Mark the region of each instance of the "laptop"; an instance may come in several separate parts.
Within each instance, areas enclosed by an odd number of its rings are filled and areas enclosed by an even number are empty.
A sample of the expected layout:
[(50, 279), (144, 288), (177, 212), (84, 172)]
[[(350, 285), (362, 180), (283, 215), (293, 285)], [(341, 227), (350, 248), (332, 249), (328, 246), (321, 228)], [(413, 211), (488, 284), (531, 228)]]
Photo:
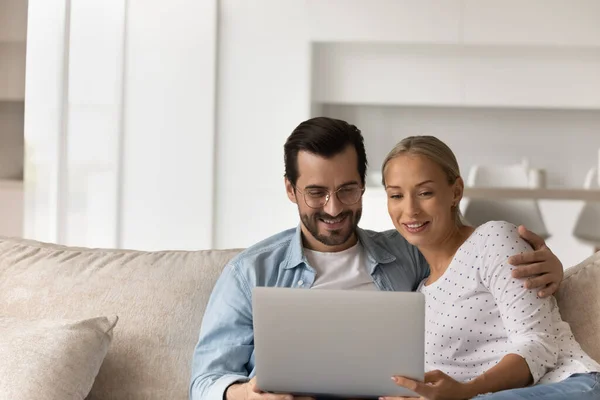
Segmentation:
[(253, 290), (253, 314), (255, 357), (257, 385), (262, 391), (320, 397), (377, 398), (381, 396), (417, 396), (413, 392), (398, 386), (390, 379), (395, 374), (422, 381), (424, 377), (424, 355), (425, 299), (422, 293), (405, 292), (330, 290), (258, 287)]

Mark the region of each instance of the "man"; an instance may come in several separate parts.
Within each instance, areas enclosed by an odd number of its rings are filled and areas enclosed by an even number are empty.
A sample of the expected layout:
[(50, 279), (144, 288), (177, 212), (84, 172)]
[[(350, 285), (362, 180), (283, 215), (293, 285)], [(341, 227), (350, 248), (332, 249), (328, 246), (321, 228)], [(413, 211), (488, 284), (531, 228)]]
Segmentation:
[[(379, 232), (366, 231), (357, 227), (361, 216), (367, 163), (362, 134), (356, 127), (343, 121), (321, 117), (302, 122), (288, 138), (284, 146), (285, 174), (285, 185), (288, 198), (298, 206), (300, 226), (275, 235), (245, 250), (229, 262), (216, 284), (206, 309), (197, 346), (194, 353), (190, 394), (191, 400), (289, 400), (293, 396), (262, 393), (256, 385), (254, 375), (254, 344), (251, 298), (252, 288), (258, 286), (273, 286), (294, 288), (411, 291), (429, 274), (429, 269), (422, 255), (395, 231)], [(542, 287), (540, 295), (546, 296), (555, 292), (562, 277), (562, 265), (540, 238), (524, 229), (520, 235), (530, 242), (537, 251), (516, 256), (511, 262), (519, 266), (516, 277), (531, 276), (526, 283), (530, 287)]]

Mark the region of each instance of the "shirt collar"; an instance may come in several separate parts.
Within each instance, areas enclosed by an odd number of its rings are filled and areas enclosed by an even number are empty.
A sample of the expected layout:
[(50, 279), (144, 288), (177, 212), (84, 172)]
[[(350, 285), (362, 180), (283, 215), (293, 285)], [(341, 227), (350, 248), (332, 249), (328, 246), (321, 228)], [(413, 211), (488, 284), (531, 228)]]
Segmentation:
[[(383, 247), (374, 241), (370, 235), (364, 230), (357, 228), (356, 232), (359, 240), (364, 248), (367, 259), (369, 273), (372, 274), (378, 264), (385, 264), (395, 261), (396, 257)], [(299, 224), (289, 244), (284, 261), (279, 265), (284, 269), (292, 269), (306, 262), (306, 258), (303, 251), (302, 234), (301, 226)]]
[(302, 238), (302, 233), (300, 224), (299, 224), (289, 244), (284, 261), (279, 265), (284, 269), (291, 269), (296, 267), (303, 263), (306, 263), (306, 259), (304, 255), (303, 249)]
[(389, 251), (373, 240), (369, 233), (357, 227), (357, 233), (358, 237), (364, 248), (367, 256), (368, 264), (370, 274), (373, 274), (375, 267), (379, 264), (386, 264), (395, 261), (396, 257), (392, 254)]

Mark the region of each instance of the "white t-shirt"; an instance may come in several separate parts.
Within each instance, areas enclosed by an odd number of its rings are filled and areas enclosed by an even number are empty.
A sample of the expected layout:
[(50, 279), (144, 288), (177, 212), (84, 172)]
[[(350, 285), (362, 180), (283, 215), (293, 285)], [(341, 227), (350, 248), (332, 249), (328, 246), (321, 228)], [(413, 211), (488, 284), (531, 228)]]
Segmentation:
[(435, 282), (427, 286), (422, 282), (418, 290), (426, 295), (426, 371), (438, 369), (460, 381), (473, 379), (498, 363), (508, 353), (518, 354), (525, 358), (535, 383), (548, 383), (560, 381), (575, 373), (600, 371), (600, 365), (587, 356), (575, 340), (568, 324), (562, 321), (554, 297), (539, 299), (534, 290), (525, 289), (522, 280), (512, 278), (511, 272), (514, 267), (506, 262), (511, 255), (532, 250), (528, 244), (520, 238), (514, 225), (504, 222), (488, 222), (477, 229), (458, 250), (445, 273)]
[(367, 269), (366, 264), (366, 257), (364, 249), (360, 242), (350, 248), (339, 252), (320, 252), (304, 248), (305, 255), (309, 264), (317, 272), (311, 289), (341, 289), (364, 290), (377, 290), (372, 278)]

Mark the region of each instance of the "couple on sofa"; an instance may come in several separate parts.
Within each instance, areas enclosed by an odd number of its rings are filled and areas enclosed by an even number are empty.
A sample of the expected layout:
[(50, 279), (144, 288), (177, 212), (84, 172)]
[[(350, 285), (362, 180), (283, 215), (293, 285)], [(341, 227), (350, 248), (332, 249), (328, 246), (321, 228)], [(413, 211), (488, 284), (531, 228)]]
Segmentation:
[(491, 222), (475, 228), (463, 224), (458, 210), (464, 187), (455, 156), (445, 144), (433, 137), (410, 137), (403, 140), (389, 153), (383, 165), (383, 182), (387, 194), (388, 210), (397, 231), (373, 232), (357, 228), (361, 215), (367, 163), (362, 134), (356, 127), (343, 121), (321, 117), (302, 122), (289, 136), (284, 146), (285, 184), (288, 197), (298, 207), (300, 222), (298, 227), (275, 235), (249, 248), (229, 262), (215, 286), (206, 310), (193, 360), (190, 396), (191, 400), (289, 400), (292, 396), (260, 392), (254, 377), (253, 334), (251, 291), (255, 286), (270, 286), (362, 290), (421, 291), (426, 297), (426, 382), (418, 382), (401, 377), (391, 377), (396, 383), (417, 393), (424, 399), (468, 399), (483, 394), (490, 400), (533, 398), (556, 399), (600, 399), (600, 366), (584, 353), (573, 337), (568, 324), (562, 321), (553, 296), (562, 278), (562, 265), (538, 236), (504, 222)]

